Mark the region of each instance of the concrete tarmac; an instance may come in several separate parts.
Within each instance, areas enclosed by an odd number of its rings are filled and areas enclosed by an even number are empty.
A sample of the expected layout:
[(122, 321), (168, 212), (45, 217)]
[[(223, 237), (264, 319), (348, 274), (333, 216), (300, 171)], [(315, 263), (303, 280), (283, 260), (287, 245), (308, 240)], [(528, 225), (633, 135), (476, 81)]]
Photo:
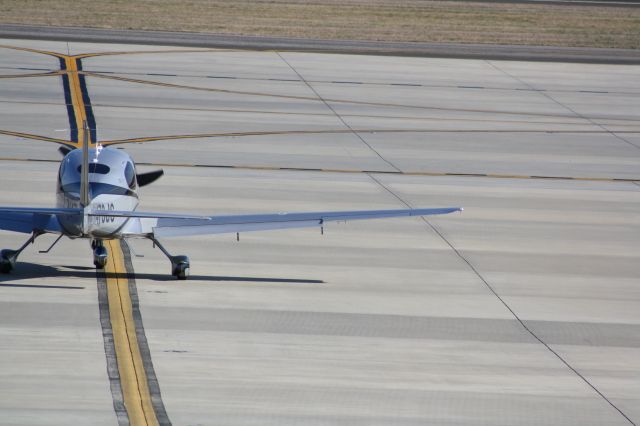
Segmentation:
[[(167, 259), (146, 240), (130, 242), (144, 330), (168, 418), (173, 424), (304, 425), (630, 425), (640, 421), (640, 66), (515, 62), (192, 49), (185, 48), (3, 40), (0, 44), (69, 54), (146, 51), (81, 59), (98, 137), (103, 143), (131, 138), (141, 143), (122, 144), (144, 171), (164, 167), (165, 177), (140, 191), (140, 210), (203, 214), (458, 206), (465, 206), (464, 214), (339, 224), (320, 230), (294, 230), (246, 234), (166, 240), (169, 252), (190, 255), (192, 277), (186, 282), (172, 280)], [(54, 239), (45, 235), (22, 254), (16, 272), (0, 278), (0, 424), (117, 424), (106, 364), (89, 243), (64, 240), (48, 254), (40, 254)], [(32, 52), (0, 48), (0, 205), (53, 206), (58, 160), (57, 145), (44, 139), (69, 139), (69, 120), (60, 76), (26, 77), (59, 70), (58, 59)], [(27, 237), (1, 231), (0, 247), (19, 247)]]

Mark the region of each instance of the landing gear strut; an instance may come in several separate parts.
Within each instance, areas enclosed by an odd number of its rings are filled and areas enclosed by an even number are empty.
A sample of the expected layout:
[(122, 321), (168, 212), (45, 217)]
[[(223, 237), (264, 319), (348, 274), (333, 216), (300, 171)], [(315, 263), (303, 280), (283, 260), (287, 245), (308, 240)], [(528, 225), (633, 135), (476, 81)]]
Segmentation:
[(20, 248), (16, 250), (4, 249), (0, 251), (0, 273), (7, 273), (11, 272), (14, 268), (16, 262), (19, 255), (29, 244), (33, 243), (38, 236), (43, 234), (34, 230), (31, 236)]
[(107, 263), (108, 257), (108, 252), (106, 248), (103, 244), (102, 240), (93, 240), (91, 244), (93, 249), (93, 260), (94, 266), (98, 269), (103, 269)]
[(147, 238), (149, 238), (167, 257), (171, 262), (171, 272), (173, 276), (180, 280), (186, 280), (190, 273), (190, 262), (188, 257), (183, 255), (179, 255), (175, 256), (171, 255), (153, 236)]

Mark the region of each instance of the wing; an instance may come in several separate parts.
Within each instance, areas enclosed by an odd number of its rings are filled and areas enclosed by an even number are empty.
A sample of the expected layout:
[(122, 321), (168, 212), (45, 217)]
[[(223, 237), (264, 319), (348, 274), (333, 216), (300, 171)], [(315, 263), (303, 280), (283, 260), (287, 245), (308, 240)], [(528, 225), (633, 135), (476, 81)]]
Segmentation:
[(267, 214), (200, 217), (183, 217), (172, 215), (150, 213), (101, 211), (91, 213), (97, 216), (129, 217), (130, 219), (122, 231), (124, 236), (137, 236), (153, 235), (157, 237), (166, 237), (243, 232), (322, 226), (329, 222), (374, 219), (415, 216), (421, 216), (445, 214), (463, 210), (461, 207), (445, 208), (385, 210), (347, 211)]
[(50, 208), (35, 208), (13, 207), (0, 207), (0, 229), (17, 232), (30, 233), (36, 230), (44, 232), (61, 233), (62, 229), (57, 217), (64, 215), (75, 215), (82, 214), (82, 209)]
[[(125, 217), (130, 219), (121, 231), (124, 236), (140, 236), (153, 235), (157, 237), (166, 237), (244, 232), (322, 226), (330, 222), (416, 216), (439, 215), (464, 210), (453, 206), (452, 208), (430, 208), (387, 210), (343, 211), (291, 213), (215, 216), (187, 216), (175, 214), (117, 211), (93, 211), (88, 216)], [(0, 207), (0, 229), (17, 232), (30, 233), (35, 230), (53, 233), (61, 233), (62, 229), (58, 217), (67, 215), (83, 215), (83, 209), (65, 208), (44, 208)]]

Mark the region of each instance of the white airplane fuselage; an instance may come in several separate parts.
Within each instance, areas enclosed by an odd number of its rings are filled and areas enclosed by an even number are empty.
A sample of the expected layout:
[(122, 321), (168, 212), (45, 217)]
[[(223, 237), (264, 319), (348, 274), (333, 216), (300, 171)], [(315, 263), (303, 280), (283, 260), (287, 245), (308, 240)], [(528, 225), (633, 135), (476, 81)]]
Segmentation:
[[(97, 156), (95, 148), (89, 150), (88, 186), (89, 204), (84, 207), (85, 213), (97, 211), (134, 211), (137, 207), (139, 202), (138, 198), (135, 166), (131, 157), (124, 152), (113, 148), (102, 148)], [(127, 222), (129, 218), (108, 216), (90, 216), (86, 214), (80, 217), (76, 216), (61, 217), (60, 222), (66, 236), (73, 238), (81, 237), (98, 239), (109, 238), (121, 238), (120, 231)], [(64, 157), (59, 169), (57, 187), (57, 208), (83, 208), (81, 201), (81, 183), (82, 151), (77, 149), (70, 152)]]

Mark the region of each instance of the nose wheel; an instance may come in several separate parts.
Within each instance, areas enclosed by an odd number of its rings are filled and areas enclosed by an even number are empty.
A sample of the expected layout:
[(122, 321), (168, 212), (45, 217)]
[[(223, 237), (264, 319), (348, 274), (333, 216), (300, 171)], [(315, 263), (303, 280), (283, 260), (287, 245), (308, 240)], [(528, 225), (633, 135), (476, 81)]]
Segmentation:
[(108, 253), (107, 249), (103, 246), (101, 246), (94, 249), (94, 266), (98, 269), (103, 269), (106, 265), (107, 263)]
[(94, 266), (98, 269), (104, 269), (107, 263), (108, 259), (108, 250), (104, 246), (102, 240), (92, 240), (93, 254), (93, 260)]

